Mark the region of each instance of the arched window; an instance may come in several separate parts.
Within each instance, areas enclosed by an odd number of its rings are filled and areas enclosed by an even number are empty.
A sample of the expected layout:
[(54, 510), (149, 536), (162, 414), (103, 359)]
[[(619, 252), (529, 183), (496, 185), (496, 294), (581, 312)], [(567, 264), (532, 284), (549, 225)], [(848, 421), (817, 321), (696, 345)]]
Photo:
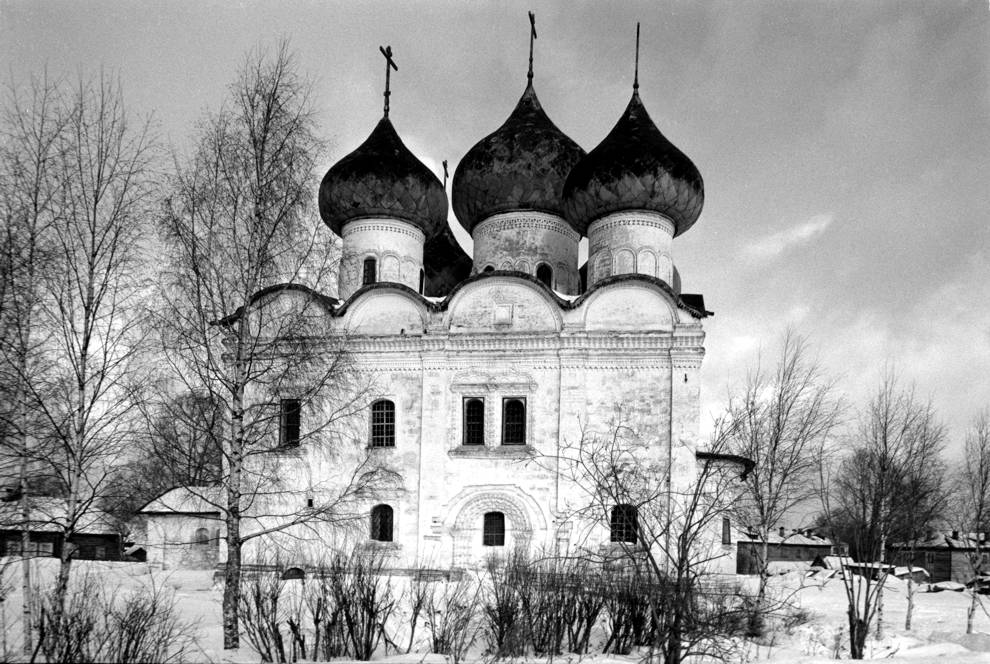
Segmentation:
[(305, 572), (301, 568), (297, 567), (290, 567), (283, 572), (282, 577), (281, 575), (282, 580), (301, 580), (305, 578)]
[(363, 263), (363, 272), (362, 283), (363, 285), (376, 283), (377, 277), (377, 260), (373, 257), (367, 257)]
[(505, 542), (505, 515), (501, 512), (489, 512), (484, 514), (483, 527), (483, 546), (504, 546)]
[(525, 400), (521, 398), (508, 398), (503, 400), (503, 428), (502, 443), (505, 445), (524, 445), (526, 442), (526, 407)]
[(388, 400), (380, 400), (372, 404), (371, 413), (371, 434), (370, 447), (395, 447), (395, 407), (393, 402)]
[(536, 273), (536, 277), (538, 280), (549, 288), (552, 288), (552, 283), (553, 271), (551, 267), (544, 263), (542, 263), (537, 266)]
[(480, 398), (465, 398), (464, 403), (464, 430), (463, 445), (484, 445), (485, 411), (484, 400)]
[(385, 504), (381, 504), (374, 507), (371, 512), (370, 523), (370, 536), (372, 540), (384, 542), (393, 542), (393, 508)]
[(494, 271), (495, 270), (494, 266), (489, 264), (484, 267), (482, 271), (485, 273), (489, 273)]
[(421, 268), (419, 272), (419, 294), (425, 294), (425, 270)]
[(621, 504), (614, 507), (611, 512), (610, 525), (610, 542), (636, 543), (638, 540), (638, 512), (636, 507), (626, 504)]
[(194, 532), (193, 542), (195, 545), (204, 546), (208, 545), (210, 540), (209, 532), (207, 528), (199, 528)]

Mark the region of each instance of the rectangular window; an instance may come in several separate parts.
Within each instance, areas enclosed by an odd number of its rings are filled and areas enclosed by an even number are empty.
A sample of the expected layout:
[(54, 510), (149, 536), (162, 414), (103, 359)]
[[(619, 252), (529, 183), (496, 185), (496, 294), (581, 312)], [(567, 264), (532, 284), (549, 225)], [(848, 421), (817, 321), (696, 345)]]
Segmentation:
[(504, 546), (505, 542), (505, 518), (503, 512), (489, 512), (484, 515), (483, 520), (483, 546)]
[(301, 405), (299, 399), (282, 399), (280, 403), (280, 447), (292, 447), (299, 446), (301, 418)]
[(485, 431), (485, 408), (484, 399), (476, 397), (465, 397), (463, 401), (463, 445), (484, 445)]
[(389, 400), (381, 400), (372, 404), (371, 415), (371, 438), (370, 443), (371, 447), (395, 447), (395, 407), (393, 402)]
[(730, 519), (727, 517), (723, 517), (722, 522), (722, 545), (731, 545), (731, 528)]

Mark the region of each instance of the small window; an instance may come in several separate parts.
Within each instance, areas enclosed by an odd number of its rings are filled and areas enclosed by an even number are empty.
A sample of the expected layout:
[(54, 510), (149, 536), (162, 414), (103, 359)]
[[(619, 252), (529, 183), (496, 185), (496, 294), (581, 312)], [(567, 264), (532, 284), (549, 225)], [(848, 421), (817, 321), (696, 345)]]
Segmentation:
[(292, 447), (299, 446), (301, 419), (301, 409), (300, 400), (296, 399), (282, 399), (280, 403), (280, 447)]
[(464, 428), (463, 445), (484, 445), (485, 411), (484, 400), (480, 398), (466, 398), (464, 401)]
[(103, 560), (107, 559), (107, 551), (106, 547), (102, 546), (95, 546), (93, 552), (93, 559), (98, 560)]
[(730, 519), (727, 517), (723, 517), (722, 522), (722, 545), (730, 545), (732, 541), (731, 540), (731, 528)]
[(393, 402), (388, 400), (379, 400), (372, 405), (371, 420), (371, 447), (395, 447), (395, 407)]
[(425, 271), (421, 268), (419, 272), (419, 294), (425, 294)]
[(636, 507), (626, 504), (622, 504), (614, 507), (611, 512), (610, 525), (610, 541), (635, 544), (638, 540), (638, 512)]
[(210, 537), (208, 529), (204, 528), (200, 528), (195, 531), (193, 539), (193, 543), (196, 545), (204, 546), (209, 544)]
[(552, 288), (552, 283), (553, 271), (551, 267), (544, 263), (537, 265), (536, 274), (537, 281), (538, 280), (549, 288)]
[(525, 400), (521, 398), (508, 398), (503, 400), (503, 432), (502, 443), (505, 445), (524, 445), (526, 442), (526, 409)]
[(488, 273), (493, 272), (495, 268), (494, 267), (493, 265), (487, 265), (482, 269), (483, 273)]
[(382, 504), (374, 507), (371, 512), (370, 527), (370, 535), (372, 540), (384, 542), (393, 542), (393, 508), (387, 505)]
[(483, 546), (504, 546), (505, 542), (505, 515), (501, 512), (489, 512), (484, 514), (483, 529)]
[(300, 580), (305, 579), (305, 571), (298, 567), (290, 567), (284, 571), (281, 577), (282, 580)]
[(364, 260), (363, 265), (363, 271), (362, 284), (364, 285), (376, 283), (377, 277), (377, 262), (375, 258), (369, 257)]

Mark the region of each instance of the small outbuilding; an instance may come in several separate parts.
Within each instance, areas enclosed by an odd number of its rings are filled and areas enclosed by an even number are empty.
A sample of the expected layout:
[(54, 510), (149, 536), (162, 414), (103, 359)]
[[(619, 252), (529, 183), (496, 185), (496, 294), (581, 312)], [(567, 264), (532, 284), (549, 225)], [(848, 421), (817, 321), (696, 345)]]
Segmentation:
[(888, 550), (888, 559), (898, 565), (905, 566), (909, 564), (926, 569), (929, 573), (931, 582), (951, 581), (966, 584), (976, 576), (990, 572), (990, 542), (986, 533), (968, 533), (957, 531), (934, 531), (927, 534), (925, 538), (911, 542), (897, 543)]
[[(797, 569), (803, 567), (809, 567), (816, 558), (828, 556), (834, 551), (832, 541), (809, 530), (795, 530), (787, 531), (781, 528), (770, 533), (768, 539), (768, 561), (770, 569)], [(759, 574), (759, 553), (762, 543), (758, 535), (751, 533), (745, 533), (737, 537), (736, 574)]]
[(31, 497), (27, 529), (29, 533), (29, 546), (25, 552), (23, 544), (24, 519), (19, 502), (0, 502), (0, 556), (23, 555), (42, 557), (61, 557), (63, 550), (67, 545), (75, 547), (73, 559), (121, 561), (122, 551), (122, 537), (112, 516), (101, 510), (89, 509), (77, 517), (73, 536), (66, 542), (64, 535), (68, 512), (66, 502), (58, 497)]
[(149, 564), (165, 569), (212, 569), (220, 560), (220, 541), (223, 524), (219, 505), (222, 494), (220, 487), (179, 487), (172, 489), (145, 505), (139, 512), (146, 519), (147, 527), (146, 559)]

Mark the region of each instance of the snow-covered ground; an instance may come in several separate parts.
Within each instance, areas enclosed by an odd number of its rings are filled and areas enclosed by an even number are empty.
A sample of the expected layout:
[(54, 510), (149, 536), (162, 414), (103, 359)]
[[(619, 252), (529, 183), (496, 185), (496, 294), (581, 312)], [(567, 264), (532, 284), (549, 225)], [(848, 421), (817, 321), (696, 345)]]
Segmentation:
[[(917, 592), (912, 632), (903, 630), (906, 608), (906, 582), (890, 579), (885, 589), (885, 638), (879, 641), (872, 637), (868, 643), (868, 658), (907, 663), (947, 661), (969, 664), (990, 661), (990, 615), (981, 609), (977, 612), (973, 635), (965, 635), (966, 613), (970, 598), (966, 592)], [(778, 596), (788, 596), (794, 605), (807, 612), (808, 621), (788, 630), (780, 629), (760, 643), (742, 644), (737, 660), (750, 662), (763, 661), (814, 664), (834, 661), (833, 653), (837, 645), (842, 659), (848, 658), (845, 596), (841, 580), (833, 579), (824, 582), (804, 578), (802, 573), (790, 573), (771, 580), (772, 591)], [(145, 585), (169, 588), (174, 593), (181, 617), (193, 625), (200, 642), (196, 662), (258, 662), (258, 655), (246, 644), (238, 651), (223, 651), (220, 623), (222, 587), (213, 583), (211, 571), (153, 571), (144, 563), (75, 562), (75, 574), (98, 574), (106, 588), (118, 588), (122, 593)], [(8, 653), (16, 656), (20, 642), (20, 567), (19, 563), (6, 567), (5, 579), (12, 591), (3, 605), (6, 616), (6, 642)], [(554, 659), (592, 664), (629, 664), (637, 657), (600, 656), (560, 657)], [(446, 660), (434, 655), (421, 655), (381, 658), (391, 664), (402, 662), (438, 664)], [(53, 578), (58, 566), (55, 559), (40, 559), (32, 563), (42, 580)], [(472, 660), (482, 658), (478, 647)]]

